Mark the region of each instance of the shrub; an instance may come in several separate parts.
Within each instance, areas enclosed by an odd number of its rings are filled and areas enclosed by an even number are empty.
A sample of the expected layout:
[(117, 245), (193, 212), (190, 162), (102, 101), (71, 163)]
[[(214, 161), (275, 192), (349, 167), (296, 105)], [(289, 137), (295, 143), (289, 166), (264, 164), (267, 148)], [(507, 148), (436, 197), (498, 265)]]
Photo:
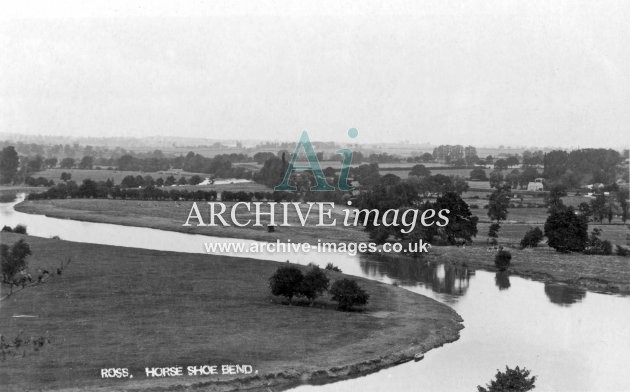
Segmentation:
[(9, 283), (15, 274), (27, 267), (26, 257), (32, 254), (30, 247), (23, 239), (16, 242), (10, 247), (6, 244), (0, 244), (0, 263), (3, 277), (3, 281)]
[(528, 230), (523, 238), (520, 243), (521, 248), (532, 247), (537, 247), (540, 242), (543, 238), (543, 233), (541, 229), (536, 227)]
[(317, 265), (312, 265), (306, 274), (305, 274), (299, 289), (299, 294), (307, 298), (312, 304), (315, 299), (325, 291), (329, 288), (329, 280), (325, 273)]
[(495, 260), (494, 261), (495, 265), (498, 269), (502, 271), (506, 270), (509, 266), (511, 262), (512, 257), (509, 251), (505, 250), (499, 250), (495, 256)]
[(294, 266), (281, 266), (269, 279), (269, 284), (272, 294), (287, 297), (290, 304), (293, 297), (300, 294), (300, 291), (304, 276), (300, 269)]
[(27, 230), (26, 226), (19, 224), (13, 228), (13, 232), (15, 233), (22, 234), (27, 234)]
[(338, 272), (342, 272), (342, 270), (338, 267), (336, 266), (332, 263), (328, 263), (325, 267), (326, 271), (327, 270)]
[(536, 376), (529, 377), (530, 371), (525, 368), (521, 370), (517, 365), (515, 369), (511, 369), (506, 366), (506, 371), (502, 372), (498, 370), (494, 380), (493, 380), (485, 387), (477, 386), (478, 392), (524, 392), (529, 391), (535, 388)]
[(617, 255), (626, 257), (630, 255), (630, 249), (624, 247), (619, 245), (617, 245), (616, 248), (616, 253)]
[(6, 225), (2, 227), (1, 231), (4, 232), (13, 232), (13, 230), (10, 226)]
[(607, 240), (601, 240), (600, 237), (601, 233), (601, 229), (595, 228), (591, 233), (586, 247), (583, 253), (589, 254), (593, 254), (612, 255), (613, 251), (612, 243)]
[(338, 302), (338, 309), (343, 310), (351, 310), (354, 305), (364, 305), (368, 302), (369, 296), (364, 290), (359, 287), (355, 280), (345, 278), (340, 280), (335, 281), (331, 287), (330, 292), (333, 300)]

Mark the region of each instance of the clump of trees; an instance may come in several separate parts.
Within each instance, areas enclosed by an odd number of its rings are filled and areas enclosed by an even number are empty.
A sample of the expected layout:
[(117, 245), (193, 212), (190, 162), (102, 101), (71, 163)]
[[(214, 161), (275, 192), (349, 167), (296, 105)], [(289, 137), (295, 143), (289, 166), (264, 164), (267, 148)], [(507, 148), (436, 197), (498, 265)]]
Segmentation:
[(535, 227), (529, 229), (524, 236), (520, 243), (521, 248), (536, 247), (542, 240), (544, 236), (542, 231), (539, 227)]
[(12, 228), (11, 227), (6, 225), (4, 226), (3, 227), (1, 231), (4, 232), (9, 232), (18, 234), (22, 234), (26, 235), (27, 233), (27, 228), (25, 225), (19, 224)]
[(564, 253), (575, 252), (583, 252), (587, 246), (588, 240), (588, 227), (587, 218), (575, 213), (574, 207), (563, 207), (552, 209), (544, 225), (544, 234), (548, 240), (548, 245), (555, 249), (556, 251)]
[[(335, 281), (330, 287), (330, 281), (324, 270), (315, 265), (311, 264), (305, 274), (298, 266), (290, 265), (279, 267), (276, 271), (269, 279), (269, 286), (273, 295), (282, 296), (286, 297), (291, 305), (293, 297), (302, 297), (308, 300), (312, 307), (316, 299), (321, 296), (324, 292), (329, 291), (333, 300), (338, 302), (338, 310), (351, 310), (353, 306), (361, 305), (365, 305), (369, 299), (369, 295), (353, 280), (345, 278)], [(330, 265), (325, 269), (333, 271), (335, 267)]]
[(530, 377), (531, 371), (525, 368), (521, 369), (517, 365), (513, 370), (506, 366), (505, 372), (497, 370), (495, 377), (486, 387), (477, 386), (477, 392), (526, 392), (535, 388), (536, 375)]

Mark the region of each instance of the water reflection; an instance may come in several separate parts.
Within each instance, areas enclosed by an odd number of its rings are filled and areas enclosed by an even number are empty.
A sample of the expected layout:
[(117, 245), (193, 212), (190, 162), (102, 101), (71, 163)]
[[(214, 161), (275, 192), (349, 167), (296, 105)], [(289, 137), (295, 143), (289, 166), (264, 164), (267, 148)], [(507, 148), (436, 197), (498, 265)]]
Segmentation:
[(459, 297), (465, 295), (470, 283), (470, 277), (474, 273), (467, 268), (462, 266), (440, 263), (426, 261), (420, 258), (416, 259), (397, 257), (372, 257), (361, 257), (359, 262), (362, 272), (367, 276), (385, 276), (404, 286), (414, 286), (419, 284), (432, 290), (437, 293), (447, 294)]
[(509, 271), (505, 270), (506, 271), (497, 271), (495, 275), (495, 283), (499, 290), (505, 290), (509, 289), (511, 285), (510, 282), (509, 275)]
[(544, 288), (545, 293), (549, 299), (552, 303), (564, 306), (568, 306), (575, 303), (580, 302), (584, 299), (586, 295), (586, 291), (577, 287), (563, 284), (553, 283), (545, 283)]

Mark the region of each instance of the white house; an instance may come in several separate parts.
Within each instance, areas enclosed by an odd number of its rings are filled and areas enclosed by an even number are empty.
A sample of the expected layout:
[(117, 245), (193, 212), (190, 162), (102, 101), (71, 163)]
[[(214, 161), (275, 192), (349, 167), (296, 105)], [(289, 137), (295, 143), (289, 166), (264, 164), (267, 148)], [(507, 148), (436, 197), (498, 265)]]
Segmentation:
[(543, 179), (541, 178), (536, 178), (533, 182), (529, 182), (527, 186), (527, 190), (530, 191), (543, 191)]

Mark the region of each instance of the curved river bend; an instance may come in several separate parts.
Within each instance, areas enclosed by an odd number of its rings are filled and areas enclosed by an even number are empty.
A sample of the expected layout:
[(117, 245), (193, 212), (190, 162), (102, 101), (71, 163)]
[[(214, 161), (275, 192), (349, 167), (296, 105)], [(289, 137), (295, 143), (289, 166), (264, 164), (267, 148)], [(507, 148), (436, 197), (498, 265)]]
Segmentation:
[[(452, 307), (463, 317), (465, 326), (458, 341), (427, 353), (423, 361), (402, 364), (362, 377), (319, 386), (300, 385), (294, 391), (469, 391), (489, 381), (500, 367), (518, 365), (527, 367), (537, 376), (536, 391), (630, 391), (630, 379), (627, 374), (630, 357), (630, 298), (593, 293), (559, 284), (545, 284), (516, 277), (482, 271), (473, 272), (463, 268), (427, 263), (415, 260), (381, 261), (372, 257), (335, 254), (285, 254), (256, 254), (257, 258), (305, 263), (314, 262), (322, 266), (329, 262), (339, 266), (346, 273), (388, 283), (396, 283), (405, 289), (431, 297)], [(153, 229), (59, 219), (16, 212), (13, 207), (15, 203), (0, 203), (0, 221), (5, 225), (26, 224), (30, 235), (45, 237), (57, 235), (66, 240), (82, 242), (192, 253), (205, 253), (203, 242), (240, 242), (249, 243), (254, 241), (186, 234)], [(252, 254), (232, 254), (237, 257), (252, 257)]]

